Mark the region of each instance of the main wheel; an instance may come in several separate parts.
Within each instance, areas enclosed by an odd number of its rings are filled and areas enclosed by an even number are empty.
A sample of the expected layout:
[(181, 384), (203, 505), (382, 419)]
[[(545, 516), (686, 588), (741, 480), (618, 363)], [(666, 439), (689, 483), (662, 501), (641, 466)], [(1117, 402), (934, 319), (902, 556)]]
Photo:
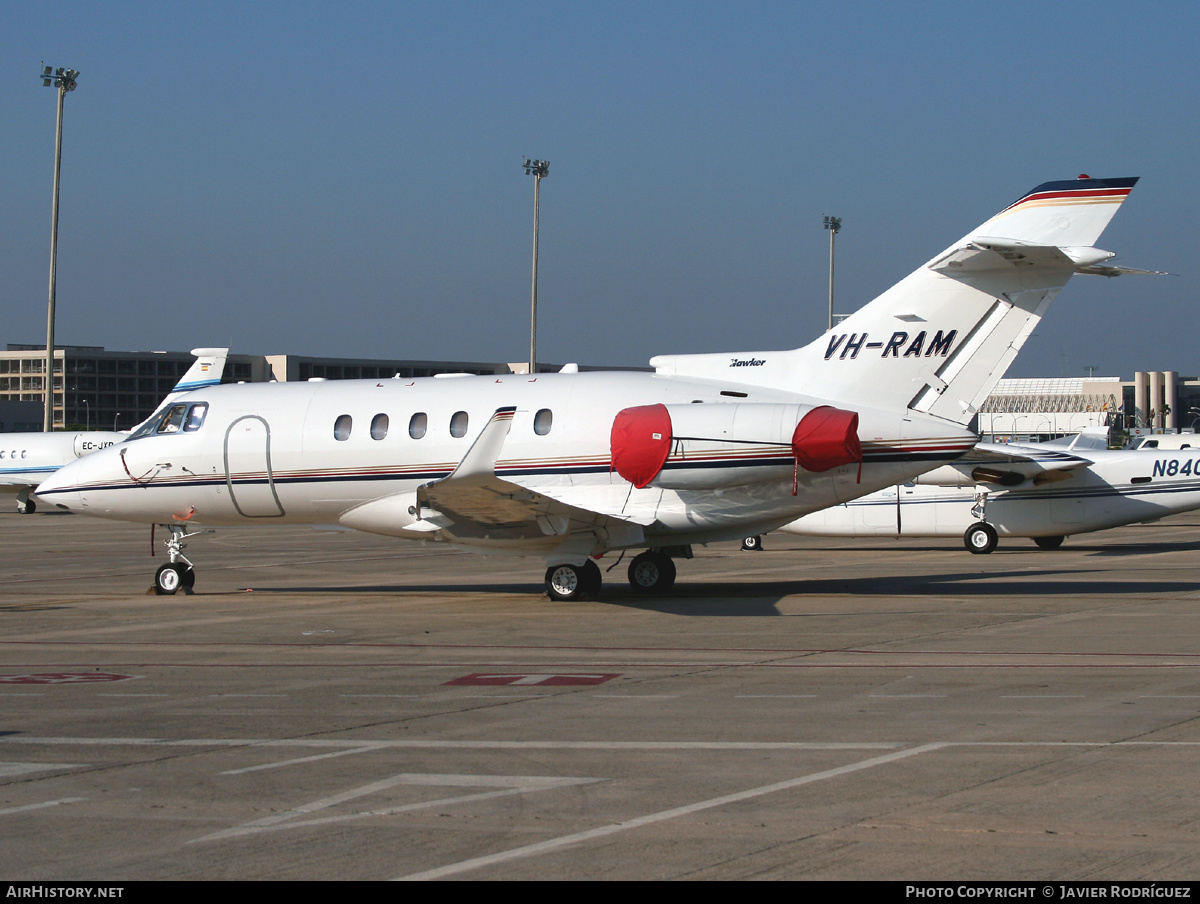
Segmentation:
[(1037, 537), (1033, 538), (1036, 545), (1042, 549), (1055, 549), (1060, 547), (1064, 541), (1064, 536), (1060, 536)]
[(33, 514), (36, 510), (36, 505), (33, 499), (17, 500), (17, 509), (20, 514)]
[(964, 535), (964, 544), (969, 551), (974, 554), (988, 554), (996, 548), (998, 541), (998, 536), (994, 527), (986, 522), (977, 522), (967, 529)]
[[(155, 591), (157, 595), (174, 595), (181, 587), (186, 586), (184, 577), (185, 567), (177, 564), (163, 564), (157, 571), (155, 578)], [(185, 569), (190, 572), (190, 569)]]
[(181, 568), (181, 588), (187, 590), (191, 590), (195, 584), (196, 574), (194, 568), (187, 566), (176, 566)]
[(763, 547), (762, 535), (745, 536), (742, 543), (741, 550), (746, 551), (762, 551)]
[(545, 573), (546, 590), (552, 600), (573, 601), (589, 598), (599, 592), (602, 580), (600, 572), (594, 561), (589, 560), (580, 566), (565, 564), (550, 566)]
[(636, 556), (628, 568), (629, 582), (635, 591), (645, 594), (658, 594), (665, 593), (671, 589), (676, 579), (676, 568), (671, 558), (660, 553), (648, 551)]

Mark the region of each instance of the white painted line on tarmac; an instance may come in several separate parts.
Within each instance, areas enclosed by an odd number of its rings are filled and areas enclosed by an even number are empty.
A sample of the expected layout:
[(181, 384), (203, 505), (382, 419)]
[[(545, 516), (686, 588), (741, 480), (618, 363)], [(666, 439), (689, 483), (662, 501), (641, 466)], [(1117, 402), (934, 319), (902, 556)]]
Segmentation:
[(25, 775), (36, 772), (49, 770), (81, 768), (83, 764), (65, 763), (41, 763), (19, 762), (0, 762), (0, 776), (5, 778)]
[(4, 809), (0, 809), (0, 816), (20, 813), (72, 803), (84, 801), (88, 799), (81, 797), (72, 797)]
[[(566, 750), (893, 750), (903, 747), (905, 742), (819, 742), (663, 741), (454, 740), (432, 740), (420, 739), (398, 740), (366, 739), (356, 740), (297, 738), (290, 739), (248, 738), (203, 738), (181, 739), (113, 737), (0, 736), (0, 744), (67, 746), (239, 747), (296, 747), (314, 749), (360, 749), (369, 746), (377, 749)], [(947, 747), (955, 742), (937, 742)]]
[(625, 822), (613, 824), (453, 864), (400, 877), (398, 879), (411, 881), (437, 879), (516, 859), (532, 856), (594, 839), (692, 814), (701, 811), (783, 791), (824, 780), (838, 777), (944, 748), (951, 745), (938, 742), (886, 754), (856, 763), (795, 778), (635, 818)]
[[(377, 816), (387, 816), (416, 810), (604, 781), (599, 778), (583, 777), (459, 775), (404, 773), (316, 801), (233, 828), (213, 833), (188, 843), (210, 841), (280, 830), (343, 822)], [(450, 787), (489, 788), (493, 790), (385, 808), (311, 819), (299, 818), (309, 814), (368, 795), (384, 791), (399, 785)]]
[(224, 771), (217, 774), (224, 775), (238, 775), (308, 763), (350, 755), (379, 750), (379, 745), (365, 745), (360, 747), (327, 753), (275, 762), (237, 769)]

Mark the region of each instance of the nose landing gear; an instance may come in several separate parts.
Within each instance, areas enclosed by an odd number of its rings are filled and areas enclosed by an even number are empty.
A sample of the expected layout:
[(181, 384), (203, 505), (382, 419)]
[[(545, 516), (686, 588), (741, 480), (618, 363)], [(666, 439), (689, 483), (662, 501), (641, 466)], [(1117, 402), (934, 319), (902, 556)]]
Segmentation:
[(192, 537), (207, 533), (213, 533), (212, 529), (206, 529), (188, 532), (182, 524), (166, 524), (170, 537), (163, 542), (168, 551), (169, 563), (162, 565), (156, 572), (153, 589), (156, 595), (173, 595), (181, 589), (186, 593), (191, 592), (195, 582), (195, 571), (193, 563), (181, 552), (186, 545), (184, 541)]

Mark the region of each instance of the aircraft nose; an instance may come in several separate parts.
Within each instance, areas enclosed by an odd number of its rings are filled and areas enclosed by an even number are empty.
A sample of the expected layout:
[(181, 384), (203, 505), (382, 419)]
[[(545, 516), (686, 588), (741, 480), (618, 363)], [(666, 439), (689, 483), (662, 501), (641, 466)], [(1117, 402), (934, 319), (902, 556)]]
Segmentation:
[(95, 470), (94, 464), (89, 460), (103, 453), (98, 452), (72, 462), (57, 470), (39, 485), (34, 492), (38, 498), (61, 509), (78, 512), (86, 509), (84, 489), (89, 479), (89, 473)]

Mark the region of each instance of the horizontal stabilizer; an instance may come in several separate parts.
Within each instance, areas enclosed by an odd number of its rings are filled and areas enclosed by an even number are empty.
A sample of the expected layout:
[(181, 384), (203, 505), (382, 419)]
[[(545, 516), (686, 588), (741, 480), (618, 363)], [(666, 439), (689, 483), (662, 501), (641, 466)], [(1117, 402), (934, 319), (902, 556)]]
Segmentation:
[(1071, 453), (1032, 446), (980, 443), (971, 451), (956, 461), (919, 476), (914, 482), (923, 485), (950, 487), (974, 486), (979, 484), (1006, 487), (1015, 487), (1030, 481), (1037, 485), (1050, 481), (1070, 478), (1077, 470), (1090, 466), (1093, 461)]

